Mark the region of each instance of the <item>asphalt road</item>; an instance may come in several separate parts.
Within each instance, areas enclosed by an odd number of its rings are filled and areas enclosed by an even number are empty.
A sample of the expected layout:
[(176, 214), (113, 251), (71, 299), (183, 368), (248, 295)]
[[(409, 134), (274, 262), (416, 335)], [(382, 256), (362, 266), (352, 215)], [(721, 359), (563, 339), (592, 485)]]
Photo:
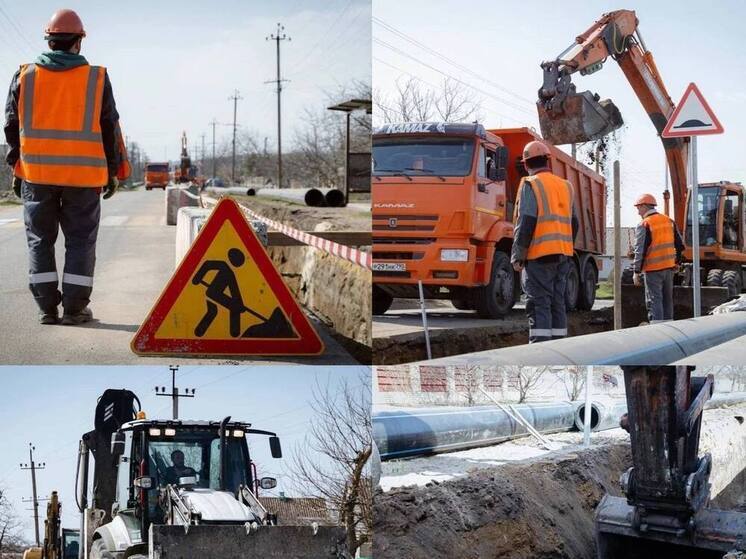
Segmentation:
[[(317, 357), (251, 358), (140, 357), (131, 352), (129, 342), (174, 271), (175, 227), (165, 225), (164, 194), (160, 191), (122, 191), (109, 200), (102, 201), (102, 218), (97, 247), (97, 261), (91, 307), (95, 321), (82, 326), (38, 325), (37, 308), (28, 289), (27, 251), (21, 206), (0, 206), (0, 308), (0, 364), (68, 364), (81, 365), (169, 363), (179, 362), (220, 364), (283, 363), (301, 363), (311, 365), (352, 364), (357, 363), (330, 335), (324, 325), (314, 322), (327, 348), (325, 354)], [(61, 232), (57, 244), (57, 265), (61, 275), (64, 261), (64, 238)]]

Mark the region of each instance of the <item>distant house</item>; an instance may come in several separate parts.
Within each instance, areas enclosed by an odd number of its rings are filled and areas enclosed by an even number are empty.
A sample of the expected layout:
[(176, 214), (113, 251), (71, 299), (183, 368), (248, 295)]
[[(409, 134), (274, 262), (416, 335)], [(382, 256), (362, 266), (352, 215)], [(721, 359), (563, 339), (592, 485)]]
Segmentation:
[[(601, 257), (603, 261), (603, 267), (599, 274), (599, 280), (604, 281), (608, 279), (613, 272), (614, 258), (613, 252), (614, 250), (614, 227), (606, 227), (606, 245), (604, 253)], [(627, 257), (633, 250), (634, 243), (635, 227), (621, 227), (621, 243), (622, 269), (631, 264), (631, 259)]]
[(326, 502), (323, 498), (293, 498), (282, 496), (276, 497), (259, 497), (261, 504), (266, 508), (269, 513), (277, 515), (278, 525), (310, 525), (315, 522), (319, 525), (328, 526), (336, 525), (335, 524), (332, 514)]

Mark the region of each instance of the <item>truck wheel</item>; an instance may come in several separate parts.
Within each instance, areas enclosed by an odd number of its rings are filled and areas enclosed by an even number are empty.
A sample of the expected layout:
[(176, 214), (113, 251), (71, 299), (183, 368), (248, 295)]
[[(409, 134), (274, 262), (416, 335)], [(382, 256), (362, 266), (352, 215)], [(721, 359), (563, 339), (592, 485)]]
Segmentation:
[(458, 310), (472, 310), (471, 302), (467, 299), (452, 299), (451, 304)]
[(577, 308), (580, 288), (579, 274), (578, 269), (574, 261), (572, 261), (568, 273), (566, 289), (566, 311), (572, 311)]
[(106, 545), (103, 539), (98, 539), (93, 542), (90, 553), (90, 559), (115, 559), (114, 555), (111, 551), (107, 549)]
[(515, 302), (514, 290), (515, 276), (513, 268), (507, 255), (499, 251), (495, 253), (492, 267), (490, 281), (487, 285), (476, 289), (475, 304), (475, 309), (480, 317), (493, 319), (502, 318), (511, 310)]
[(723, 285), (723, 269), (712, 269), (708, 271), (706, 281), (706, 286), (719, 287)]
[(393, 297), (378, 286), (373, 285), (372, 296), (372, 309), (373, 315), (384, 315), (393, 303)]
[(729, 297), (734, 298), (739, 296), (742, 290), (742, 281), (741, 272), (734, 270), (725, 270), (722, 275), (722, 286), (728, 288), (728, 293)]
[(595, 301), (598, 275), (594, 265), (589, 261), (587, 261), (583, 273), (583, 279), (580, 286), (577, 306), (579, 309), (588, 311), (592, 310)]

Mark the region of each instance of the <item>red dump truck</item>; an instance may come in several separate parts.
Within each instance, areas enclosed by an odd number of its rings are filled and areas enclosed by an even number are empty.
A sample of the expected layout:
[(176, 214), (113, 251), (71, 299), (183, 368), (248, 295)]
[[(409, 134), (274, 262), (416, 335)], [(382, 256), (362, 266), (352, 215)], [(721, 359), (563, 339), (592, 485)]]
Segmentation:
[[(394, 298), (419, 298), (419, 281), (426, 299), (450, 299), (457, 309), (473, 309), (483, 318), (499, 318), (508, 313), (520, 296), (520, 282), (509, 261), (513, 238), (513, 211), (521, 178), (527, 174), (521, 160), (523, 145), (539, 136), (528, 128), (487, 130), (479, 123), (405, 123), (385, 125), (374, 131), (373, 140), (372, 197), (373, 205), (373, 313), (382, 315), (389, 309)], [(552, 147), (551, 170), (573, 183), (580, 227), (576, 241), (574, 263), (568, 279), (567, 308), (590, 309), (594, 303), (600, 259), (605, 243), (606, 188), (604, 178), (557, 148)]]

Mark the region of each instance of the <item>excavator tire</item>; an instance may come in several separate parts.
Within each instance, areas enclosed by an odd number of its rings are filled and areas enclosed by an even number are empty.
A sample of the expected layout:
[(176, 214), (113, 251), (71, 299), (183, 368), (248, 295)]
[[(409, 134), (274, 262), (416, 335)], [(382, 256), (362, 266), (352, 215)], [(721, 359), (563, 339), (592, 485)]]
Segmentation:
[(729, 297), (734, 298), (739, 296), (742, 290), (742, 278), (740, 272), (733, 270), (725, 270), (722, 275), (722, 286), (728, 288), (728, 293)]
[(598, 275), (595, 267), (590, 261), (585, 264), (583, 272), (583, 280), (581, 283), (578, 296), (577, 305), (580, 310), (591, 311), (594, 305), (598, 280)]
[(717, 287), (721, 287), (723, 284), (723, 269), (712, 269), (708, 271), (706, 281), (706, 286)]
[(126, 558), (128, 559), (147, 559), (149, 558), (145, 555), (139, 554), (134, 554), (136, 555), (131, 555)]
[(90, 553), (90, 559), (115, 559), (115, 555), (107, 548), (105, 543), (103, 539), (98, 539), (93, 542)]
[(580, 279), (578, 269), (576, 263), (571, 260), (570, 262), (570, 266), (567, 278), (566, 291), (566, 309), (568, 312), (576, 310), (578, 303), (578, 297), (580, 289)]
[(452, 299), (451, 302), (454, 307), (458, 310), (472, 310), (473, 308), (470, 300), (466, 299)]

